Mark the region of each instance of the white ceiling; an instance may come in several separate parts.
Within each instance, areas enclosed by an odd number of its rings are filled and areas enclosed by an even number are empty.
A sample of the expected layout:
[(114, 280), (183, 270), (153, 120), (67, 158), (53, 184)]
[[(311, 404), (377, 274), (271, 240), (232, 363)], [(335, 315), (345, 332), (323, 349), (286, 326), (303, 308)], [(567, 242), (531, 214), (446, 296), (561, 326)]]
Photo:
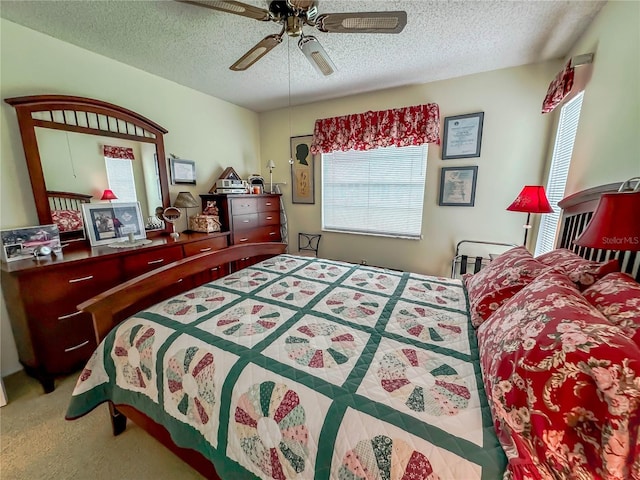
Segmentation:
[[(395, 35), (322, 33), (311, 27), (305, 27), (305, 33), (315, 35), (337, 67), (337, 72), (329, 77), (321, 77), (311, 66), (293, 41), (282, 43), (245, 72), (232, 72), (228, 67), (265, 36), (280, 31), (280, 25), (171, 1), (120, 1), (110, 0), (88, 1), (11, 1), (1, 0), (0, 16), (19, 24), (178, 83), (258, 112), (295, 105), (387, 88), (428, 82), (564, 57), (603, 5), (603, 1), (557, 1), (331, 0), (319, 0), (319, 13), (360, 11), (405, 10), (408, 14), (407, 25), (402, 33)], [(267, 0), (247, 0), (249, 4), (267, 8)]]

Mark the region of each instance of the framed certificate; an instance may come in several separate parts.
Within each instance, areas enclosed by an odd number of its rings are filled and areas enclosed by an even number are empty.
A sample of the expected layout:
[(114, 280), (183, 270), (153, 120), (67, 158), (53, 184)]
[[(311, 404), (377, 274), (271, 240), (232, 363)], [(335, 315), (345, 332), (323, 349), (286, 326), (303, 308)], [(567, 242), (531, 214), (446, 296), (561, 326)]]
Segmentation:
[(483, 120), (484, 112), (480, 112), (470, 114), (448, 117), (444, 118), (444, 140), (442, 150), (442, 159), (450, 159), (480, 157)]

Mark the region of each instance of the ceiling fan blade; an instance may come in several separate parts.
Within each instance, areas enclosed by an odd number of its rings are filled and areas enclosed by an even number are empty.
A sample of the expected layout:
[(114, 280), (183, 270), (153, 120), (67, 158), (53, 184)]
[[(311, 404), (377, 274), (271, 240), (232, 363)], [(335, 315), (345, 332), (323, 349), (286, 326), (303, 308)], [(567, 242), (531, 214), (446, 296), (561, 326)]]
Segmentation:
[(335, 66), (317, 39), (312, 36), (302, 36), (298, 43), (299, 47), (306, 57), (318, 72), (324, 76), (328, 76), (334, 73), (336, 69)]
[(407, 22), (407, 13), (404, 11), (388, 11), (384, 12), (367, 12), (345, 13), (331, 13), (318, 16), (316, 22), (316, 26), (321, 32), (344, 33), (387, 33), (396, 34), (401, 32), (404, 28)]
[(233, 14), (251, 18), (262, 21), (267, 21), (271, 20), (271, 16), (268, 10), (257, 7), (233, 0), (224, 0), (220, 1), (210, 0), (175, 0), (181, 3), (185, 3)]
[(268, 53), (269, 51), (282, 42), (282, 34), (274, 34), (266, 37), (257, 44), (232, 65), (229, 69), (236, 71), (244, 71), (250, 67)]

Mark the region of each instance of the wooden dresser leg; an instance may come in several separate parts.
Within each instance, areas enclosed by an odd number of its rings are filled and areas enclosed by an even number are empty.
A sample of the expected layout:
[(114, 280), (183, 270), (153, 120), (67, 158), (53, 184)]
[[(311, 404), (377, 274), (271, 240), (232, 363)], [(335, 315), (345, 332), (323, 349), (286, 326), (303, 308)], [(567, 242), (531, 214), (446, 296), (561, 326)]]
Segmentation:
[(120, 434), (125, 431), (126, 427), (127, 418), (123, 414), (118, 411), (112, 403), (109, 403), (109, 407), (112, 426), (113, 435), (116, 436)]

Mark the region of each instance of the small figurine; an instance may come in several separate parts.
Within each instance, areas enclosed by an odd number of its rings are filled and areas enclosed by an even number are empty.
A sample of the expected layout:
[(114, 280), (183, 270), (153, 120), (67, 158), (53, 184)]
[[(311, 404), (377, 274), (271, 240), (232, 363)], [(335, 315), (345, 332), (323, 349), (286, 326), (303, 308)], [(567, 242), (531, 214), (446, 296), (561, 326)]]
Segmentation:
[(218, 216), (219, 214), (218, 208), (215, 201), (207, 201), (206, 207), (205, 208), (202, 213), (203, 215), (212, 216)]

